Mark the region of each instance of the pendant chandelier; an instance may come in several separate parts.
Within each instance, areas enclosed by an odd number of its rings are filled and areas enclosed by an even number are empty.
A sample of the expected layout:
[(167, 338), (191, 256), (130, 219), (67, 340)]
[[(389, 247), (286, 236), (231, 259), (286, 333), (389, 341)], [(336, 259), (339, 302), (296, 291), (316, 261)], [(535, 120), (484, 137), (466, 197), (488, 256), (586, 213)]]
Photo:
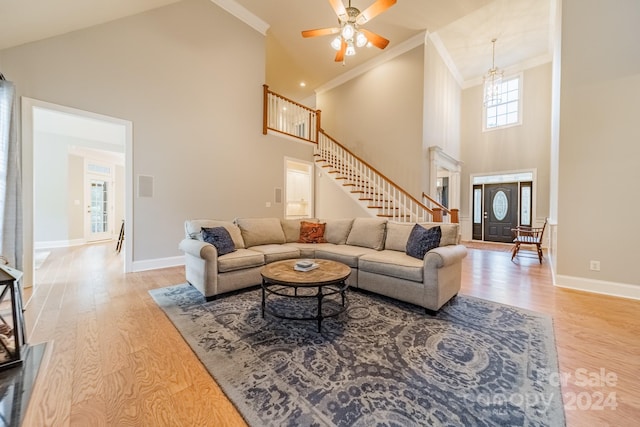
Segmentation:
[(484, 77), (484, 105), (488, 107), (498, 105), (502, 100), (501, 96), (502, 92), (501, 88), (504, 71), (499, 69), (495, 65), (495, 44), (497, 40), (495, 37), (492, 41), (492, 66)]

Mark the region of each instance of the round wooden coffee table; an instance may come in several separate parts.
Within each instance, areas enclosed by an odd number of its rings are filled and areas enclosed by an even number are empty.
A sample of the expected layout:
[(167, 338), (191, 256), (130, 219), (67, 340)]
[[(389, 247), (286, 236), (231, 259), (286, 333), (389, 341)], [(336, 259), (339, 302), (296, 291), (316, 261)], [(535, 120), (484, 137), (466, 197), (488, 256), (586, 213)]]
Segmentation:
[[(262, 280), (262, 318), (266, 312), (278, 318), (293, 320), (316, 320), (318, 325), (318, 333), (321, 329), (321, 323), (324, 318), (335, 316), (341, 313), (346, 309), (345, 298), (345, 292), (348, 286), (345, 282), (352, 270), (346, 265), (335, 261), (318, 259), (312, 260), (319, 265), (316, 269), (304, 272), (294, 270), (294, 266), (300, 260), (292, 259), (270, 263), (261, 270)], [(293, 298), (317, 298), (317, 311), (315, 316), (292, 316), (277, 311), (269, 307), (267, 303), (270, 296)], [(340, 295), (341, 301), (339, 308), (326, 313), (323, 312), (323, 299), (335, 295)], [(298, 288), (314, 289), (312, 293), (307, 292), (299, 293)]]

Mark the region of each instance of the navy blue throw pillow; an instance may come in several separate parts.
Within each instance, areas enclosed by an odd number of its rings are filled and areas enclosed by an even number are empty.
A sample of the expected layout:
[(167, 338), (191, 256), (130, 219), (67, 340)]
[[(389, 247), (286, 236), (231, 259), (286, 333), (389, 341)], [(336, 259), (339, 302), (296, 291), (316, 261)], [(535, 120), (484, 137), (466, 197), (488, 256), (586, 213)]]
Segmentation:
[(440, 226), (437, 226), (427, 229), (417, 224), (415, 224), (408, 239), (406, 249), (406, 254), (422, 260), (427, 252), (439, 246), (441, 238), (441, 230)]
[(236, 251), (234, 243), (228, 231), (224, 226), (210, 228), (202, 227), (201, 229), (203, 241), (211, 244), (215, 246), (219, 255), (224, 255)]

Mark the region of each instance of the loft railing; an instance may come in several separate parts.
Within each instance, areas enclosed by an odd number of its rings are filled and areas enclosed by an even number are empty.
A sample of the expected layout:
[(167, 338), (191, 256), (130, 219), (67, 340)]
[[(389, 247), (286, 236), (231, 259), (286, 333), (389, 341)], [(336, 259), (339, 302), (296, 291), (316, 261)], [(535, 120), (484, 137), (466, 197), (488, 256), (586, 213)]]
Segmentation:
[(369, 206), (378, 210), (378, 216), (385, 217), (397, 222), (418, 222), (431, 221), (433, 217), (433, 211), (412, 196), (365, 161), (361, 159), (334, 139), (321, 130), (316, 150), (316, 155), (333, 167), (331, 173), (337, 174), (336, 179), (344, 180), (344, 185), (351, 186), (351, 192), (359, 195), (360, 200), (369, 202)]
[(431, 204), (436, 206), (430, 208), (434, 213), (434, 221), (439, 222), (443, 222), (443, 212), (448, 213), (449, 222), (454, 223), (459, 223), (459, 209), (449, 209), (431, 197), (427, 194), (423, 192), (422, 195), (423, 200), (427, 199), (427, 204)]
[(269, 90), (267, 85), (263, 85), (264, 91), (263, 134), (267, 134), (268, 130), (270, 130), (307, 141), (317, 143), (320, 129), (320, 120), (321, 114), (320, 110), (314, 110)]

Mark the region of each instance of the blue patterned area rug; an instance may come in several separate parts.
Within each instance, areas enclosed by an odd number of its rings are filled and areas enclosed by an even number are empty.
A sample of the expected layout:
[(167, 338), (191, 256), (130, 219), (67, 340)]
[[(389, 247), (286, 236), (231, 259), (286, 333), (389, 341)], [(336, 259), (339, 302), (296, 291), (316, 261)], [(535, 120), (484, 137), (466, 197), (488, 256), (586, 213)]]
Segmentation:
[[(253, 290), (208, 302), (191, 285), (185, 284), (149, 291), (152, 295), (250, 426), (564, 426), (565, 420), (560, 388), (550, 378), (558, 369), (552, 322), (548, 316), (467, 296), (457, 296), (434, 317), (418, 307), (375, 295), (353, 291), (348, 292), (349, 308), (337, 317), (323, 320), (321, 333), (317, 332), (317, 322), (282, 320), (269, 315), (261, 319), (261, 291)], [(303, 300), (275, 301), (278, 310), (299, 310)]]

